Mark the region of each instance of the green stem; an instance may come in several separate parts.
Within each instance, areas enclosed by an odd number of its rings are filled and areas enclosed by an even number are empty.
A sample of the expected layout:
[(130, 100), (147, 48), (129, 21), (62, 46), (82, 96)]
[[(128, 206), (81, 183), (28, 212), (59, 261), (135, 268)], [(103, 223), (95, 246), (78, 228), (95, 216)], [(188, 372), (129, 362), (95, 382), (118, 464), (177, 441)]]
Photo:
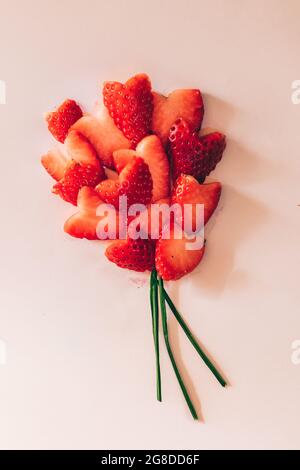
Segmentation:
[(176, 308), (168, 294), (163, 287), (163, 292), (165, 299), (178, 322), (182, 328), (188, 338), (200, 356), (207, 366), (211, 371), (222, 386), (224, 387), (227, 385), (225, 380), (220, 373), (212, 363), (200, 346), (190, 330), (181, 315)]
[(162, 319), (162, 323), (165, 342), (168, 353), (175, 373), (185, 399), (192, 415), (194, 419), (198, 420), (198, 416), (190, 397), (184, 383), (182, 379), (179, 371), (174, 357), (172, 351), (169, 340), (168, 332), (167, 317), (165, 301), (163, 281), (161, 277), (158, 277), (159, 286), (160, 290), (160, 302)]
[(150, 284), (150, 299), (152, 319), (153, 336), (155, 349), (156, 369), (156, 380), (157, 400), (162, 402), (161, 383), (160, 363), (159, 346), (159, 320), (158, 297), (158, 288), (156, 271), (154, 268), (151, 273)]

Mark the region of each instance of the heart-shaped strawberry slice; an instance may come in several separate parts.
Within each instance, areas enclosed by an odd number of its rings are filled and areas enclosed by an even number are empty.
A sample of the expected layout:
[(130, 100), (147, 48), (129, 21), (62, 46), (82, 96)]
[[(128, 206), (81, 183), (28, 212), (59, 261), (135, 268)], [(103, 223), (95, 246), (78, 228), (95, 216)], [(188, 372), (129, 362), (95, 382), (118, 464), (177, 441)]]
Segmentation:
[(169, 196), (170, 181), (169, 178), (169, 161), (161, 142), (157, 136), (152, 135), (146, 137), (137, 145), (136, 150), (119, 150), (114, 152), (113, 156), (116, 169), (120, 173), (125, 166), (136, 156), (141, 157), (149, 167), (153, 182), (153, 194), (152, 203), (158, 200)]
[(127, 196), (127, 206), (137, 203), (146, 205), (150, 203), (152, 198), (152, 193), (153, 183), (149, 168), (142, 158), (138, 157), (133, 157), (132, 161), (129, 162), (121, 172), (118, 180), (110, 180), (102, 181), (96, 188), (102, 200), (114, 206), (118, 209), (119, 207), (119, 196)]
[(117, 82), (105, 82), (103, 92), (104, 103), (108, 110), (116, 125), (123, 133), (126, 138), (131, 141), (134, 148), (143, 137), (149, 134), (151, 126), (153, 107), (153, 98), (151, 90), (151, 84), (147, 75), (143, 74), (139, 74), (131, 78), (124, 84)]
[(172, 160), (173, 177), (176, 179), (181, 174), (191, 175), (196, 178), (199, 182), (203, 182), (209, 174), (216, 166), (221, 159), (226, 145), (225, 135), (219, 132), (212, 132), (200, 137), (197, 132), (192, 131), (187, 122), (183, 119), (178, 119), (171, 128), (169, 137), (170, 149), (169, 149)]
[(56, 140), (62, 143), (64, 142), (70, 128), (74, 123), (82, 117), (82, 111), (78, 104), (74, 100), (66, 99), (55, 111), (47, 113), (46, 118), (47, 125), (49, 130)]
[[(217, 207), (221, 193), (221, 185), (219, 182), (215, 182), (204, 184), (200, 184), (194, 177), (187, 175), (181, 175), (176, 181), (174, 185), (171, 200), (171, 204), (178, 204), (181, 208), (181, 213), (180, 217), (176, 216), (177, 223), (189, 233), (191, 231), (199, 230), (203, 227), (203, 223), (206, 224)], [(204, 220), (197, 220), (197, 205), (203, 205), (203, 212)], [(190, 205), (191, 212), (185, 211), (186, 205)]]
[(77, 205), (77, 198), (79, 190), (84, 186), (94, 187), (101, 181), (106, 178), (106, 176), (103, 167), (100, 165), (97, 167), (89, 165), (82, 165), (74, 161), (71, 161), (64, 174), (63, 178), (53, 186), (52, 192), (59, 195), (62, 199), (75, 205)]
[(152, 241), (140, 239), (134, 240), (129, 238), (128, 240), (118, 240), (109, 245), (105, 253), (106, 257), (112, 262), (122, 268), (128, 269), (140, 272), (151, 270), (154, 266), (155, 245)]
[[(165, 280), (176, 280), (193, 271), (200, 262), (204, 254), (205, 247), (202, 239), (197, 241), (195, 236), (193, 240), (185, 234), (176, 224), (171, 224), (167, 237), (164, 237), (164, 231), (156, 244), (155, 263), (158, 274)], [(197, 243), (197, 248), (195, 245), (194, 249), (189, 249), (188, 244), (192, 243)]]
[(53, 178), (57, 181), (63, 178), (65, 172), (68, 164), (69, 160), (66, 155), (65, 155), (58, 149), (54, 149), (47, 152), (47, 154), (43, 155), (41, 159), (41, 162), (43, 166), (48, 173)]
[(200, 90), (194, 89), (178, 89), (169, 94), (167, 97), (157, 93), (153, 92), (153, 101), (154, 105), (152, 123), (152, 131), (159, 136), (163, 144), (167, 144), (170, 128), (177, 119), (181, 117), (186, 121), (192, 130), (198, 130), (200, 129), (204, 113), (204, 109), (202, 97)]
[(113, 168), (113, 162), (112, 155), (115, 150), (122, 149), (126, 149), (131, 147), (131, 142), (125, 137), (121, 131), (115, 124), (107, 109), (103, 103), (95, 105), (96, 106), (93, 114), (86, 114), (73, 125), (71, 129), (79, 132), (87, 138), (87, 139), (92, 145), (96, 151), (99, 159), (105, 167)]
[[(80, 189), (77, 198), (77, 205), (79, 210), (66, 221), (64, 225), (64, 231), (70, 235), (77, 238), (85, 238), (91, 240), (103, 239), (104, 234), (105, 236), (104, 240), (114, 240), (119, 238), (119, 213), (116, 211), (110, 211), (106, 204), (101, 199), (98, 192), (93, 189), (93, 188), (85, 186)], [(128, 217), (127, 224), (132, 220)], [(102, 225), (102, 230), (99, 226), (100, 222)]]

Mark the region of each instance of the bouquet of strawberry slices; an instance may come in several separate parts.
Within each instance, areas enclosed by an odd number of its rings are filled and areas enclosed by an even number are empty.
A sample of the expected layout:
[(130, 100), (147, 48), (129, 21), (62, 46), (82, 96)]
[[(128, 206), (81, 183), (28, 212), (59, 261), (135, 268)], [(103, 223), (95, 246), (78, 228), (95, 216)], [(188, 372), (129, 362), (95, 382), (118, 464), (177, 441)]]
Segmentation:
[(176, 363), (169, 339), (167, 316), (168, 308), (176, 318), (194, 348), (222, 386), (226, 386), (226, 381), (202, 349), (169, 296), (163, 281), (175, 281), (194, 270), (201, 261), (205, 250), (204, 227), (218, 205), (221, 192), (220, 182), (205, 183), (205, 179), (221, 159), (226, 145), (225, 136), (220, 132), (209, 130), (200, 130), (204, 113), (204, 107), (200, 89), (176, 89), (166, 97), (153, 91), (149, 77), (144, 74), (138, 74), (123, 84), (119, 82), (105, 82), (100, 100), (91, 114), (83, 113), (81, 108), (74, 100), (68, 99), (46, 117), (47, 127), (57, 142), (57, 146), (42, 157), (42, 165), (56, 181), (51, 192), (77, 207), (76, 212), (65, 222), (64, 229), (70, 236), (92, 240), (105, 240), (109, 242), (105, 252), (107, 259), (122, 268), (143, 272), (150, 271), (150, 301), (155, 352), (157, 400), (162, 401), (159, 329), (161, 323), (166, 349), (185, 399), (193, 417), (199, 419)]

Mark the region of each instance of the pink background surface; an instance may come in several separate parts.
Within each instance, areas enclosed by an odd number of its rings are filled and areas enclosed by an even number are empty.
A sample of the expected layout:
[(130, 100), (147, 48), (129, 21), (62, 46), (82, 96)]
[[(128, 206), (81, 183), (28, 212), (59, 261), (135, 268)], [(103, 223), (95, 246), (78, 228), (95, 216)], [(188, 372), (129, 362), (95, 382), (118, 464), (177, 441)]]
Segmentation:
[[(0, 0), (0, 79), (6, 82), (7, 104), (0, 106), (1, 131), (0, 148), (1, 160), (0, 339), (6, 343), (8, 364), (0, 366), (0, 448), (202, 448), (299, 448), (300, 367), (291, 363), (292, 341), (300, 338), (299, 298), (300, 255), (299, 250), (300, 209), (299, 171), (300, 127), (300, 106), (291, 102), (291, 82), (299, 78), (300, 1), (261, 1), (162, 1), (32, 1)], [(162, 358), (164, 404), (155, 402), (154, 359), (146, 277), (120, 270), (102, 258), (103, 244), (72, 239), (62, 232), (63, 222), (74, 209), (50, 194), (51, 180), (39, 165), (40, 155), (52, 145), (41, 116), (67, 97), (75, 98), (88, 109), (99, 95), (99, 83), (106, 79), (124, 80), (140, 70), (150, 74), (155, 89), (165, 92), (182, 87), (200, 87), (204, 94), (206, 110), (204, 125), (217, 128), (228, 135), (228, 146), (224, 159), (212, 176), (224, 184), (220, 207), (208, 230), (207, 255), (197, 271), (169, 289), (190, 325), (227, 374), (232, 386), (223, 391), (206, 369), (176, 325), (171, 321), (172, 339), (184, 377), (205, 423), (192, 422), (165, 353)]]

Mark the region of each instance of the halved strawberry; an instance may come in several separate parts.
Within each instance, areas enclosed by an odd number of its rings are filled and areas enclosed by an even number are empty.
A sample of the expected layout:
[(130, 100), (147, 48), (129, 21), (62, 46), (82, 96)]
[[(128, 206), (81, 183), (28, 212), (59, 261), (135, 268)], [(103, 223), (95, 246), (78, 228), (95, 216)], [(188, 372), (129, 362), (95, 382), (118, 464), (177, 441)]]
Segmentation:
[(75, 130), (70, 130), (65, 140), (65, 148), (70, 158), (81, 164), (85, 165), (89, 165), (99, 167), (99, 162), (96, 151), (92, 145), (84, 135), (79, 132)]
[(58, 194), (66, 201), (76, 205), (78, 193), (81, 187), (85, 186), (89, 186), (94, 187), (101, 181), (106, 178), (105, 173), (102, 166), (96, 167), (89, 165), (82, 165), (74, 161), (72, 161), (67, 168), (64, 174), (64, 176), (59, 182), (55, 184), (52, 190), (53, 193)]
[(131, 143), (116, 126), (108, 111), (102, 103), (102, 105), (98, 104), (95, 111), (95, 115), (86, 115), (77, 121), (72, 128), (73, 129), (78, 131), (87, 138), (95, 149), (99, 158), (106, 167), (114, 168), (113, 160), (112, 156), (114, 151), (120, 149), (131, 148)]
[(70, 128), (74, 123), (82, 117), (82, 111), (79, 105), (73, 100), (67, 99), (53, 112), (49, 112), (46, 116), (46, 121), (48, 125), (48, 128), (51, 133), (58, 141), (62, 143), (64, 142)]
[(66, 168), (70, 160), (58, 149), (49, 150), (48, 153), (42, 156), (41, 161), (42, 164), (46, 170), (54, 179), (58, 181), (63, 178)]
[(154, 266), (155, 245), (152, 241), (139, 239), (135, 240), (130, 239), (124, 240), (119, 240), (114, 242), (109, 245), (105, 252), (107, 258), (121, 268), (142, 272), (147, 270), (151, 270)]
[[(194, 249), (188, 249), (188, 244), (197, 243), (196, 237), (192, 240), (185, 235), (176, 225), (172, 224), (168, 232), (168, 238), (164, 238), (164, 229), (161, 236), (156, 245), (155, 260), (155, 266), (158, 273), (164, 280), (176, 280), (193, 271), (200, 262), (204, 253), (204, 245), (203, 240), (199, 240), (197, 247), (195, 245)], [(182, 237), (177, 239), (176, 229), (181, 236)]]
[[(99, 240), (99, 224), (102, 220), (108, 237), (105, 239), (113, 240), (117, 239), (119, 235), (119, 214), (116, 212), (109, 211), (106, 204), (101, 199), (98, 193), (92, 187), (82, 187), (79, 191), (77, 201), (79, 211), (73, 215), (65, 222), (64, 231), (70, 235), (77, 238), (85, 238), (91, 240)], [(112, 231), (109, 231), (108, 226), (112, 227)]]
[(123, 133), (127, 139), (131, 141), (134, 148), (141, 139), (150, 133), (153, 108), (153, 99), (150, 80), (146, 74), (139, 74), (129, 79), (125, 84), (118, 82), (104, 82), (103, 95), (104, 103), (108, 110), (116, 125)]
[(97, 227), (99, 220), (96, 216), (88, 212), (81, 212), (79, 211), (73, 215), (65, 222), (64, 227), (64, 231), (70, 235), (76, 238), (92, 240), (98, 240), (97, 231)]
[(152, 178), (148, 166), (141, 157), (134, 157), (132, 161), (126, 165), (126, 166), (121, 172), (119, 176), (119, 180), (110, 180), (104, 181), (97, 185), (96, 189), (99, 193), (101, 198), (106, 202), (113, 205), (117, 208), (119, 208), (119, 197), (124, 195), (127, 196), (127, 203), (128, 207), (133, 204), (138, 203), (146, 205), (150, 203), (152, 196), (152, 186), (153, 188)]
[(93, 188), (88, 186), (84, 186), (79, 190), (77, 200), (77, 205), (81, 212), (89, 212), (95, 214), (99, 205), (104, 203), (102, 199), (100, 197), (98, 192)]
[(117, 180), (119, 179), (119, 176), (117, 172), (106, 167), (104, 168), (106, 176), (108, 179)]
[[(176, 181), (174, 185), (171, 200), (172, 204), (177, 203), (181, 206), (182, 212), (182, 218), (176, 218), (177, 223), (181, 225), (182, 220), (184, 224), (182, 227), (189, 233), (188, 227), (194, 231), (197, 229), (196, 218), (196, 204), (204, 204), (204, 224), (206, 224), (216, 208), (220, 199), (221, 191), (221, 185), (219, 182), (215, 182), (206, 184), (200, 184), (194, 177), (186, 175), (181, 175)], [(192, 208), (191, 217), (184, 217), (184, 208), (185, 204), (191, 204)]]
[(120, 188), (120, 184), (119, 180), (106, 179), (106, 180), (100, 182), (95, 188), (102, 200), (109, 204), (113, 205), (116, 209), (119, 209), (119, 197), (121, 194)]
[[(128, 163), (132, 162), (133, 159), (137, 154), (135, 150), (127, 149), (122, 149), (114, 152), (113, 155), (114, 165), (117, 172), (120, 173), (125, 167)], [(137, 155), (139, 156), (141, 156), (141, 155)]]
[(181, 173), (194, 176), (198, 181), (203, 182), (207, 176), (216, 166), (221, 159), (226, 145), (225, 135), (219, 132), (214, 132), (199, 136), (197, 132), (192, 131), (187, 122), (182, 119), (178, 119), (171, 128), (169, 137), (170, 147), (169, 149), (172, 160), (173, 177), (177, 178)]
[(119, 172), (132, 160), (134, 156), (138, 156), (142, 158), (149, 167), (153, 182), (153, 194), (152, 201), (154, 202), (160, 199), (168, 197), (170, 185), (169, 166), (169, 162), (166, 154), (160, 140), (157, 136), (152, 135), (146, 137), (140, 141), (135, 150), (120, 150), (113, 153), (114, 160), (116, 168)]
[(170, 212), (170, 201), (169, 197), (164, 199), (161, 199), (152, 204), (148, 205), (146, 209), (140, 213), (133, 217), (128, 227), (128, 233), (129, 237), (134, 238), (134, 232), (136, 231), (140, 234), (141, 238), (154, 240), (158, 240), (164, 226), (169, 223), (173, 216), (172, 212)]
[(157, 93), (153, 93), (154, 106), (152, 122), (152, 131), (159, 136), (165, 146), (167, 143), (170, 129), (174, 122), (180, 117), (184, 118), (191, 128), (193, 130), (199, 130), (201, 126), (204, 113), (204, 107), (201, 92), (197, 89), (179, 89), (173, 91), (166, 97)]

